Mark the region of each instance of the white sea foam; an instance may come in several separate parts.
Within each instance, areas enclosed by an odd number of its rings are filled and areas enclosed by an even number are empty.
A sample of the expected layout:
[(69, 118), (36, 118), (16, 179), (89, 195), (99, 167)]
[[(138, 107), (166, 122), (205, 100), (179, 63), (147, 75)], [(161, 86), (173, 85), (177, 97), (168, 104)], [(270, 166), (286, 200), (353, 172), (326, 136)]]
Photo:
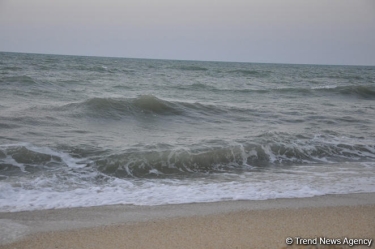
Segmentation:
[[(0, 145), (0, 150), (4, 151), (7, 155), (6, 150), (12, 148), (21, 148), (23, 147), (30, 151), (41, 154), (45, 154), (46, 155), (54, 156), (61, 159), (68, 167), (77, 169), (85, 167), (89, 162), (90, 164), (90, 160), (84, 159), (74, 158), (67, 153), (61, 151), (57, 151), (50, 149), (52, 148), (36, 146), (30, 143), (23, 142), (23, 143), (10, 144)], [(3, 163), (7, 163), (20, 168), (21, 171), (25, 172), (25, 165), (21, 163), (19, 163), (11, 157), (13, 156), (6, 155), (6, 159), (2, 159)], [(53, 160), (52, 157), (51, 157), (51, 161)]]
[(27, 178), (19, 179), (14, 182), (10, 179), (0, 182), (0, 211), (12, 211), (92, 206), (118, 204), (153, 205), (204, 202), (210, 202), (226, 200), (258, 200), (278, 198), (298, 198), (329, 194), (340, 194), (366, 192), (375, 192), (375, 180), (374, 163), (369, 163), (364, 165), (348, 163), (339, 165), (326, 165), (304, 166), (303, 168), (275, 169), (262, 172), (249, 172), (241, 174), (221, 174), (210, 176), (210, 179), (150, 179), (146, 180), (110, 178), (105, 184), (96, 184), (90, 181), (77, 183), (79, 177), (61, 178), (57, 175), (47, 177)]
[(311, 87), (311, 89), (334, 89), (338, 87), (335, 85), (325, 85), (323, 86), (319, 86)]

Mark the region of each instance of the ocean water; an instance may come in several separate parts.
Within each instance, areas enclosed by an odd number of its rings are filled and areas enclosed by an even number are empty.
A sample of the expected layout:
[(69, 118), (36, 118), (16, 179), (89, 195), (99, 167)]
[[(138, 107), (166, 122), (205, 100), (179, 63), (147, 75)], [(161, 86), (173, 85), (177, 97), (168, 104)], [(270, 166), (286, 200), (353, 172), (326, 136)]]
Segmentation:
[(375, 67), (265, 64), (132, 59), (8, 53), (0, 53), (0, 211), (12, 211), (119, 204), (150, 205), (177, 203), (208, 202), (227, 200), (254, 200), (276, 198), (297, 198), (317, 195), (368, 192), (375, 192)]

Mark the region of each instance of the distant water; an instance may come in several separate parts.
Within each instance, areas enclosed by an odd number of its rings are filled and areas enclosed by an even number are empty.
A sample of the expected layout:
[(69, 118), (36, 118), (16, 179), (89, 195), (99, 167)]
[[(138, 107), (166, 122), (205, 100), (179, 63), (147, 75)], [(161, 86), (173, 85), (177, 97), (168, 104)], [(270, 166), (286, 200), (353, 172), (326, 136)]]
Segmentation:
[(11, 211), (114, 204), (156, 205), (160, 204), (299, 197), (340, 193), (375, 192), (375, 67), (262, 64), (131, 59), (0, 53), (0, 211)]

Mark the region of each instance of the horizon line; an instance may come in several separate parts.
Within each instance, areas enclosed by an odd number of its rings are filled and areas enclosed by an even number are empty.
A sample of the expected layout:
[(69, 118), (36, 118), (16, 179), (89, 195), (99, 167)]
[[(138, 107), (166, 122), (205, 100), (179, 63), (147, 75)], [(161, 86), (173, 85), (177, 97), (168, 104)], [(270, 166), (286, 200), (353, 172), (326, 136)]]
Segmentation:
[(370, 67), (374, 67), (375, 65), (375, 64), (371, 65), (367, 64), (327, 64), (321, 63), (323, 64), (309, 63), (302, 63), (280, 62), (259, 62), (243, 61), (239, 61), (211, 60), (202, 60), (196, 59), (198, 60), (190, 59), (181, 59), (155, 58), (133, 57), (114, 56), (94, 55), (90, 55), (68, 54), (51, 53), (31, 52), (26, 52), (4, 51), (0, 51), (0, 53), (6, 53), (27, 54), (44, 55), (67, 56), (86, 57), (109, 58), (129, 59), (142, 60), (158, 60), (175, 61), (179, 61), (202, 62), (207, 62), (230, 63), (238, 63), (261, 64), (269, 64), (292, 65), (304, 65), (309, 66), (307, 65), (320, 66), (351, 66)]

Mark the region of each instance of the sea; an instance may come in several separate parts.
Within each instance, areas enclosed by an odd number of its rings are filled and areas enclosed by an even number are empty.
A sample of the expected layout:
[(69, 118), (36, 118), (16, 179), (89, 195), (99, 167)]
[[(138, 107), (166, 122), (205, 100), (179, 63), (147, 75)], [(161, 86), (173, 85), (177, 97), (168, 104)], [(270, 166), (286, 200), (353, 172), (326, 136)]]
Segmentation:
[(285, 198), (301, 198), (321, 195), (375, 192), (375, 66), (302, 65), (136, 59), (11, 53), (0, 52), (0, 212), (109, 205), (115, 204), (150, 205)]

